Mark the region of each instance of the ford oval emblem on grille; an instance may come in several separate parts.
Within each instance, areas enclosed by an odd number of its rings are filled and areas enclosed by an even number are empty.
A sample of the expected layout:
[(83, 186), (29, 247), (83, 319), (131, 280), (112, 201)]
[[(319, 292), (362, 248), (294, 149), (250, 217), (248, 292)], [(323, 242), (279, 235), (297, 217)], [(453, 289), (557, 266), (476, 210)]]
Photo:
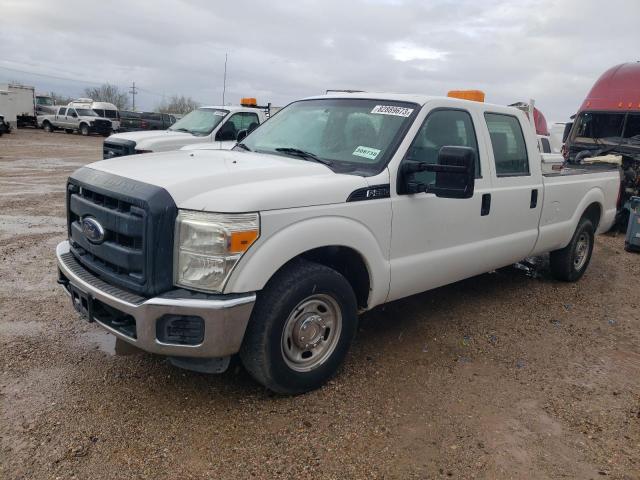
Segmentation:
[(105, 231), (102, 225), (93, 217), (87, 216), (82, 219), (81, 224), (82, 231), (85, 236), (91, 243), (98, 244), (102, 243), (105, 239)]

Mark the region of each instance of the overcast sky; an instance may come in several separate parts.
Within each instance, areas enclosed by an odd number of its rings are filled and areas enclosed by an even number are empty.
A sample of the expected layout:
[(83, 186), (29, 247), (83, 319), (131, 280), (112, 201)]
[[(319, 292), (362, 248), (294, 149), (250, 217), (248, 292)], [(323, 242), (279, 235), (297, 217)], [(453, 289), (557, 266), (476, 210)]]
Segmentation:
[[(486, 92), (488, 102), (503, 104), (534, 99), (549, 121), (562, 121), (574, 113), (596, 78), (607, 68), (621, 62), (640, 60), (640, 0), (503, 1), (499, 0), (413, 1), (392, 0), (242, 1), (175, 0), (171, 1), (0, 0), (0, 83), (13, 80), (35, 85), (38, 91), (52, 90), (78, 97), (86, 87), (108, 81), (125, 89), (134, 81), (141, 90), (136, 104), (143, 109), (153, 109), (165, 95), (186, 94), (205, 104), (221, 103), (225, 52), (228, 56), (226, 103), (237, 103), (242, 96), (256, 96), (259, 102), (283, 105), (298, 98), (323, 93), (327, 89), (352, 89), (445, 95), (449, 89), (480, 89)], [(24, 73), (29, 72), (71, 79), (64, 80)]]

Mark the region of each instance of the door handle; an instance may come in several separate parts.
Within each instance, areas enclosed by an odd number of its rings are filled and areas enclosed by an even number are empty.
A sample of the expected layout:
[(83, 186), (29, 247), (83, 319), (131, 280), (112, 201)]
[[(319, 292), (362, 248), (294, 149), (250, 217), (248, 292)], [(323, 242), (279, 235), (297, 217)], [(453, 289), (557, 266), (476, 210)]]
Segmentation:
[(530, 208), (533, 209), (537, 207), (538, 195), (538, 189), (534, 189), (531, 191)]
[(487, 193), (482, 195), (481, 214), (481, 216), (486, 216), (490, 213), (491, 203), (491, 194)]

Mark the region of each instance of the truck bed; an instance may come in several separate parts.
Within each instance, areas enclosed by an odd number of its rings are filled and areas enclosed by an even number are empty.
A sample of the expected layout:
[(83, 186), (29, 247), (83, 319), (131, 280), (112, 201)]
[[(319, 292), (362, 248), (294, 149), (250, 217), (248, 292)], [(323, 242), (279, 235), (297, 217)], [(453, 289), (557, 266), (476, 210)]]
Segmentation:
[(618, 167), (606, 164), (585, 166), (570, 166), (559, 171), (543, 175), (544, 192), (543, 207), (540, 220), (539, 235), (534, 254), (551, 251), (565, 247), (570, 241), (582, 213), (591, 205), (595, 203), (599, 205), (600, 215), (597, 232), (601, 233), (609, 230), (614, 223), (617, 209), (617, 200), (620, 187), (620, 173)]

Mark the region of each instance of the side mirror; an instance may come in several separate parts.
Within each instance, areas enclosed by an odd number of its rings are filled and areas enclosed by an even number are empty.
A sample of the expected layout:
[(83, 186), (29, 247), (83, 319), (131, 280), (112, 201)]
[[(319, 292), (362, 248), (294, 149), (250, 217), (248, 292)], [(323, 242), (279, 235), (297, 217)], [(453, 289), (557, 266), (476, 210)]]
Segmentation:
[[(442, 146), (439, 152), (437, 164), (428, 164), (424, 162), (406, 161), (402, 165), (403, 188), (401, 193), (434, 193), (437, 197), (462, 199), (471, 198), (474, 192), (475, 180), (475, 164), (476, 154), (474, 150), (468, 147), (450, 146)], [(414, 174), (423, 171), (435, 173), (435, 182), (428, 185), (414, 180)]]
[(570, 133), (571, 129), (573, 125), (573, 122), (569, 122), (565, 124), (565, 125), (562, 138), (562, 142), (565, 143)]
[(221, 130), (217, 132), (215, 139), (218, 141), (231, 141), (236, 140), (236, 136), (232, 130), (221, 129)]
[(238, 141), (236, 142), (240, 142), (246, 138), (249, 132), (247, 129), (243, 129), (238, 132), (236, 140)]

